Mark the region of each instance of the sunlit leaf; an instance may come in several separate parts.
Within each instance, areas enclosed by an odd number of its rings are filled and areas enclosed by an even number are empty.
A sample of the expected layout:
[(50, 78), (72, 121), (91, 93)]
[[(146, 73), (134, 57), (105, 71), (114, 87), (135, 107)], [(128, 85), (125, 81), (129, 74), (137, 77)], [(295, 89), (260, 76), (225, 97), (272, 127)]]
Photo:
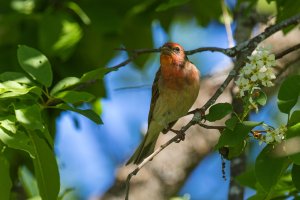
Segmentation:
[(23, 14), (31, 14), (36, 6), (36, 1), (32, 0), (25, 0), (27, 1), (19, 0), (12, 0), (11, 3), (11, 8), (18, 12), (19, 12)]
[(17, 131), (17, 127), (15, 123), (16, 121), (16, 117), (13, 115), (8, 115), (4, 117), (0, 117), (0, 127), (1, 127), (9, 131), (10, 132), (15, 134)]
[(19, 105), (15, 105), (15, 113), (17, 121), (21, 123), (26, 129), (31, 130), (39, 130), (43, 131), (45, 127), (44, 127), (41, 116), (41, 109), (38, 104), (29, 105), (23, 104), (17, 104)]
[(0, 75), (0, 81), (4, 82), (7, 81), (14, 81), (18, 83), (28, 84), (32, 84), (32, 82), (24, 73), (18, 72), (5, 72), (1, 74)]
[(26, 166), (23, 166), (19, 168), (18, 173), (19, 178), (22, 184), (22, 186), (26, 192), (27, 196), (30, 197), (34, 197), (39, 195), (39, 193), (36, 179)]
[[(6, 81), (2, 83), (0, 83), (0, 99), (9, 98), (31, 99), (34, 99), (40, 96), (42, 92), (40, 88), (36, 86), (33, 86), (29, 87), (25, 85), (19, 83), (15, 81)], [(25, 95), (29, 93), (33, 94), (35, 95)]]
[(56, 93), (67, 89), (79, 83), (80, 81), (80, 79), (76, 77), (67, 77), (63, 79), (58, 82), (53, 88), (50, 93), (51, 96), (52, 94), (52, 96)]
[(88, 25), (92, 22), (91, 21), (87, 14), (81, 9), (79, 5), (74, 2), (69, 1), (69, 2), (66, 3), (66, 6), (75, 12), (80, 18), (84, 24)]
[(7, 131), (1, 128), (0, 129), (0, 140), (6, 145), (11, 148), (21, 150), (27, 152), (32, 158), (35, 157), (35, 153), (33, 148), (30, 143), (30, 141), (28, 137), (25, 132), (19, 131), (15, 134), (10, 133)]
[(19, 45), (17, 53), (18, 57), (18, 60), (20, 65), (23, 69), (25, 71), (35, 80), (47, 87), (51, 86), (52, 80), (52, 71), (51, 66), (47, 58), (47, 57), (37, 50), (27, 46), (23, 45)]
[(39, 26), (39, 43), (43, 51), (47, 53), (47, 55), (53, 56), (57, 56), (64, 60), (70, 57), (74, 50), (76, 45), (80, 40), (82, 36), (82, 30), (79, 24), (66, 12), (55, 11), (57, 12), (44, 14)]

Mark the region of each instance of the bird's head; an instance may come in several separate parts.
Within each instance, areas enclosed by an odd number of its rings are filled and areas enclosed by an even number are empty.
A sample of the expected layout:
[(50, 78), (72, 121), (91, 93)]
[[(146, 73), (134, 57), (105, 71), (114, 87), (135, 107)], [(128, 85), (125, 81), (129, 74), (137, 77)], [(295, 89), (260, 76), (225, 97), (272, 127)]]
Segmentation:
[(170, 42), (166, 42), (161, 48), (161, 54), (160, 58), (162, 66), (163, 65), (169, 65), (173, 64), (183, 66), (187, 58), (184, 51), (184, 50), (182, 46), (176, 43)]

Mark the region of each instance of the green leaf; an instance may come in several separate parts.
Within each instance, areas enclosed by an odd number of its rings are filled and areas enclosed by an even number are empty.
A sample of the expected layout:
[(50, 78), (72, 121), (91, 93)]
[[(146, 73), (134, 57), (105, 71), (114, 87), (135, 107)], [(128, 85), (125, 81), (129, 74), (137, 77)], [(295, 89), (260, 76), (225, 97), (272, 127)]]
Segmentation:
[(255, 95), (256, 96), (252, 97), (253, 101), (258, 104), (262, 106), (263, 106), (265, 105), (267, 101), (267, 97), (265, 93), (264, 92), (260, 90), (256, 90)]
[(14, 81), (18, 83), (27, 84), (32, 84), (32, 82), (24, 73), (18, 72), (5, 72), (1, 74), (0, 75), (0, 81), (4, 82), (7, 81)]
[(280, 157), (276, 156), (273, 152), (273, 146), (271, 145), (267, 145), (258, 156), (256, 160), (255, 167), (255, 172), (257, 180), (262, 186), (265, 190), (266, 192), (270, 192), (274, 186), (275, 186), (282, 175), (286, 170), (289, 164), (288, 158), (286, 157)]
[(71, 199), (73, 199), (69, 197), (69, 193), (70, 194), (74, 193), (75, 189), (73, 188), (66, 188), (65, 190), (61, 192), (58, 199), (56, 200), (60, 200)]
[[(276, 24), (277, 23), (282, 22), (282, 21), (295, 15), (300, 13), (300, 8), (298, 3), (299, 3), (298, 1), (290, 0), (276, 0), (277, 10)], [(292, 26), (292, 27), (290, 27), (283, 29), (283, 31), (285, 34), (291, 30), (294, 27), (296, 26)]]
[(288, 125), (291, 126), (296, 125), (294, 124), (300, 123), (300, 110), (297, 110), (293, 112), (288, 122)]
[(247, 144), (247, 143), (244, 139), (242, 142), (232, 147), (228, 147), (228, 154), (227, 159), (230, 160), (237, 157), (241, 154), (242, 154)]
[(227, 128), (225, 128), (220, 137), (218, 143), (215, 148), (217, 149), (222, 147), (225, 146), (234, 147), (232, 146), (240, 145), (247, 137), (249, 132), (255, 127), (261, 124), (262, 122), (245, 121), (243, 122), (238, 122), (235, 127), (234, 130), (231, 130)]
[(25, 132), (20, 131), (20, 130), (15, 134), (10, 133), (2, 128), (0, 128), (0, 140), (6, 145), (11, 148), (21, 150), (26, 152), (33, 158), (35, 157), (35, 153), (28, 137)]
[(232, 131), (233, 131), (236, 125), (239, 121), (239, 120), (234, 114), (230, 119), (226, 120), (225, 125), (226, 125), (226, 129), (227, 128)]
[(83, 102), (88, 102), (95, 98), (94, 95), (91, 94), (87, 92), (71, 91), (63, 91), (63, 92), (56, 93), (54, 97), (62, 100), (67, 103), (73, 103), (71, 104)]
[(8, 91), (12, 91), (21, 92), (25, 91), (27, 88), (27, 87), (17, 82), (13, 81), (7, 81), (0, 83), (0, 94), (2, 94)]
[(39, 32), (39, 44), (42, 50), (48, 55), (53, 56), (57, 56), (64, 60), (68, 59), (74, 51), (76, 46), (82, 37), (82, 30), (80, 26), (76, 20), (74, 20), (68, 12), (62, 12), (62, 10), (56, 10), (53, 12), (48, 12), (43, 14), (43, 18), (40, 20), (39, 29), (38, 34)]
[(294, 184), (298, 191), (299, 190), (300, 192), (300, 165), (293, 164), (292, 171), (292, 179)]
[(220, 2), (216, 3), (212, 3), (212, 1), (210, 0), (202, 0), (200, 1), (194, 0), (190, 2), (191, 4), (191, 8), (197, 21), (200, 25), (205, 26), (209, 24), (209, 22), (214, 21), (212, 20), (220, 19), (221, 14), (222, 16), (222, 11), (221, 4)]
[(10, 193), (12, 186), (12, 182), (10, 177), (10, 173), (9, 164), (5, 157), (4, 157), (2, 153), (0, 153), (0, 189), (0, 199), (3, 200), (9, 200), (10, 198)]
[(103, 124), (103, 123), (99, 115), (97, 114), (92, 110), (83, 110), (72, 107), (67, 104), (60, 104), (54, 107), (58, 108), (56, 109), (68, 110), (79, 113), (80, 114), (88, 118), (93, 121), (97, 124)]
[(18, 172), (19, 179), (28, 197), (32, 197), (39, 196), (39, 193), (36, 179), (35, 178), (26, 166), (20, 166)]
[(29, 105), (23, 104), (16, 104), (15, 107), (15, 112), (16, 118), (26, 129), (31, 130), (40, 130), (43, 132), (45, 128), (41, 117), (41, 109), (38, 104)]
[(7, 115), (9, 116), (1, 117), (0, 118), (0, 127), (1, 127), (7, 130), (12, 133), (16, 134), (17, 132), (17, 128), (15, 123), (16, 121), (16, 117), (13, 115)]
[(53, 88), (50, 93), (51, 96), (55, 95), (56, 93), (67, 89), (79, 83), (80, 81), (80, 79), (76, 77), (67, 77), (63, 79), (56, 84)]
[(35, 175), (37, 180), (40, 196), (41, 196), (43, 200), (54, 200), (58, 198), (58, 194), (60, 189), (60, 183), (58, 167), (56, 161), (55, 157), (52, 151), (49, 147), (49, 146), (44, 139), (40, 138), (36, 132), (33, 131), (29, 133), (29, 134), (36, 156), (33, 160)]
[(158, 12), (167, 10), (174, 7), (180, 6), (189, 2), (191, 0), (170, 0), (167, 2), (162, 3), (154, 10)]
[[(36, 86), (28, 87), (15, 81), (5, 81), (7, 82), (0, 83), (0, 98), (11, 98), (30, 99), (38, 97), (41, 95), (41, 90), (40, 88)], [(30, 95), (25, 95), (29, 93), (34, 94), (34, 96)]]
[[(283, 146), (285, 149), (285, 154), (286, 152), (289, 156), (289, 157), (295, 164), (300, 165), (300, 154), (299, 145), (298, 145), (300, 141), (300, 123), (297, 123), (292, 126), (288, 127), (288, 129), (286, 135), (286, 141), (287, 142), (283, 143)], [(286, 147), (284, 147), (285, 146), (286, 144)]]
[(18, 60), (20, 65), (23, 69), (25, 71), (35, 80), (47, 87), (50, 87), (52, 82), (52, 71), (51, 66), (47, 58), (47, 57), (37, 50), (27, 46), (23, 45), (19, 45), (17, 53), (18, 57)]
[(210, 106), (209, 113), (205, 116), (206, 120), (207, 120), (211, 122), (222, 119), (223, 118), (227, 115), (232, 112), (232, 105), (228, 103), (219, 103), (217, 104), (216, 104), (211, 107)]
[(112, 71), (116, 71), (115, 69), (109, 68), (98, 68), (98, 69), (90, 71), (82, 75), (81, 79), (80, 77), (80, 82), (83, 83), (93, 81), (99, 80), (103, 78), (105, 74), (106, 74)]
[(295, 75), (297, 76), (292, 76), (285, 79), (280, 87), (278, 95), (278, 99), (277, 101), (279, 110), (284, 113), (289, 114), (291, 110), (294, 106), (297, 103), (300, 92), (300, 75)]
[(262, 192), (260, 192), (248, 198), (247, 200), (259, 200), (266, 199), (267, 198), (267, 194)]
[(89, 25), (91, 22), (91, 21), (88, 16), (79, 6), (79, 5), (74, 2), (68, 2), (67, 1), (66, 6), (77, 14), (85, 25)]
[(250, 168), (252, 169), (249, 169), (239, 175), (235, 178), (240, 185), (249, 187), (253, 189), (257, 188), (256, 187), (257, 180), (256, 180), (254, 168)]

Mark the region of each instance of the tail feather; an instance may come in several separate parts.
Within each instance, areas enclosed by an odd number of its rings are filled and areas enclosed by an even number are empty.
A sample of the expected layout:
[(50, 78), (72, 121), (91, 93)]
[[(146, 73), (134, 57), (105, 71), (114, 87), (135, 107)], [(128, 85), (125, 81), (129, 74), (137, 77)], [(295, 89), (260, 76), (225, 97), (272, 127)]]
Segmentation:
[(131, 163), (137, 164), (141, 163), (144, 159), (145, 158), (154, 152), (155, 145), (159, 135), (160, 131), (156, 132), (151, 132), (150, 134), (149, 129), (145, 137), (142, 142), (136, 150), (132, 157), (130, 158), (126, 164), (127, 165)]

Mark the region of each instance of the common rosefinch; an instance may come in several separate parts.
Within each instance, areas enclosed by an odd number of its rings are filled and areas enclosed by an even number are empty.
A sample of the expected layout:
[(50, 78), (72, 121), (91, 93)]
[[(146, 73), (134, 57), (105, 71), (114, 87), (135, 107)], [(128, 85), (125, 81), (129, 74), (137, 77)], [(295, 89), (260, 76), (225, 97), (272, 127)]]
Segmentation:
[(156, 74), (152, 88), (152, 96), (150, 109), (148, 117), (148, 130), (142, 142), (127, 163), (128, 164), (132, 162), (136, 164), (142, 163), (143, 159), (150, 155), (154, 150), (156, 142), (161, 131), (165, 130), (169, 127), (176, 123), (178, 119), (186, 114), (197, 98), (200, 86), (200, 73), (193, 63), (190, 62), (185, 54), (183, 47), (176, 43), (168, 42), (163, 45), (161, 49), (160, 62), (160, 67)]

